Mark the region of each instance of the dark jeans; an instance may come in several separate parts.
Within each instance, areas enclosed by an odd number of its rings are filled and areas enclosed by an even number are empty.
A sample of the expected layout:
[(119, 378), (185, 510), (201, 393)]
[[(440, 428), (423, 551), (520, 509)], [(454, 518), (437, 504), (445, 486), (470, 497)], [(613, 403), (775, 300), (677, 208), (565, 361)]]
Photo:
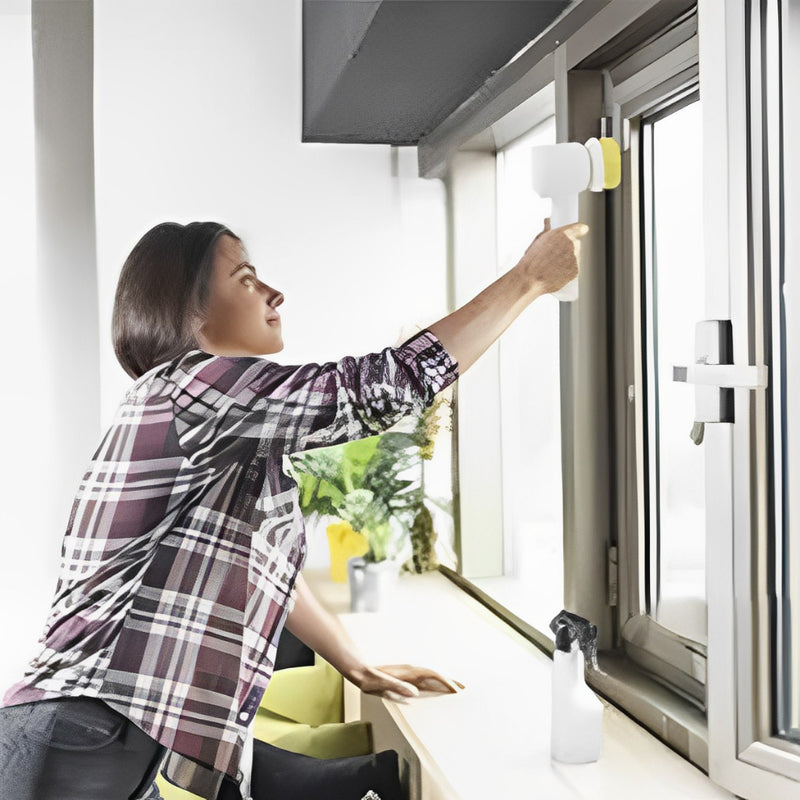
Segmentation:
[(0, 785), (3, 797), (17, 800), (158, 800), (162, 797), (154, 783), (165, 749), (136, 725), (99, 699), (81, 696), (45, 700), (0, 708)]

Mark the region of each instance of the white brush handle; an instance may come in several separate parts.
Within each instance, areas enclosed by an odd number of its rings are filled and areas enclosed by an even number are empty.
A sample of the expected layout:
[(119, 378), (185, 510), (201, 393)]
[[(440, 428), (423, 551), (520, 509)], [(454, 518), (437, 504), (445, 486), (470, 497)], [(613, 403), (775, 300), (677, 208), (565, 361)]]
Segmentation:
[[(578, 212), (578, 192), (562, 197), (553, 197), (550, 224), (551, 229), (574, 223), (579, 221)], [(575, 278), (557, 291), (552, 293), (553, 297), (562, 302), (572, 302), (578, 298), (578, 279)]]
[(552, 293), (552, 296), (561, 302), (572, 302), (578, 299), (579, 293), (579, 286), (578, 279), (576, 278), (566, 284), (558, 291)]

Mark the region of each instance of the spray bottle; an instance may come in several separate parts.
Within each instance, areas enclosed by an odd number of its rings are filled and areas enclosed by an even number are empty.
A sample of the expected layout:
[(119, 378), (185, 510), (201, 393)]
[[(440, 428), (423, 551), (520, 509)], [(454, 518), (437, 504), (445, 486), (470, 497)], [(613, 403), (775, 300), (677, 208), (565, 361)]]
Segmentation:
[[(608, 120), (604, 119), (601, 124), (601, 138), (591, 138), (584, 144), (569, 142), (532, 148), (532, 171), (533, 187), (539, 196), (551, 198), (552, 206), (550, 218), (551, 229), (579, 221), (578, 206), (580, 192), (587, 189), (596, 192), (617, 187), (621, 179), (621, 152), (616, 140), (606, 135)], [(578, 280), (577, 277), (552, 295), (562, 301), (572, 301), (578, 298)]]
[(596, 654), (597, 638), (597, 627), (584, 618), (563, 610), (550, 621), (550, 628), (555, 634), (555, 649), (553, 655), (551, 735), (551, 758), (557, 761), (567, 763), (585, 763), (599, 760), (602, 748), (603, 704), (584, 680), (584, 662), (592, 669), (599, 670)]

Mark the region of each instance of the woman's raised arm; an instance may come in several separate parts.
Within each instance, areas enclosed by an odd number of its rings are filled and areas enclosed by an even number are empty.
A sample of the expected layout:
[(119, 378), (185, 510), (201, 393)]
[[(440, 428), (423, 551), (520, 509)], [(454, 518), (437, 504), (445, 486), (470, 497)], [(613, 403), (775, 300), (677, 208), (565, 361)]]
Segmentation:
[(428, 327), (458, 364), (459, 374), (463, 374), (499, 337), (529, 304), (540, 295), (556, 291), (577, 276), (580, 239), (588, 233), (588, 225), (576, 223), (551, 230), (546, 220), (544, 230), (534, 239), (517, 264), (462, 307)]
[(547, 225), (526, 250), (516, 266), (459, 309), (410, 337), (403, 344), (357, 357), (348, 356), (321, 364), (282, 365), (256, 356), (206, 358), (174, 396), (179, 442), (197, 463), (219, 444), (245, 436), (267, 440), (273, 453), (280, 456), (317, 447), (326, 447), (382, 433), (407, 414), (418, 413), (433, 402), (434, 395), (453, 382), (486, 351), (528, 304), (542, 294), (556, 291), (576, 276), (580, 239), (589, 231), (586, 225), (578, 223), (550, 231)]

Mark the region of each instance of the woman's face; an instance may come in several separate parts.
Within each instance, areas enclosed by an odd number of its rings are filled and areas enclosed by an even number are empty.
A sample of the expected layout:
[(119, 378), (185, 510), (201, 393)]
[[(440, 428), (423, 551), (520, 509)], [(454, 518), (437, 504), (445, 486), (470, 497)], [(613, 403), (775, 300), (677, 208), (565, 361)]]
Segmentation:
[(278, 352), (283, 349), (280, 317), (275, 309), (284, 299), (284, 295), (256, 278), (255, 269), (247, 260), (247, 254), (239, 241), (226, 234), (218, 238), (214, 255), (207, 316), (197, 336), (200, 349), (215, 355), (264, 355)]

